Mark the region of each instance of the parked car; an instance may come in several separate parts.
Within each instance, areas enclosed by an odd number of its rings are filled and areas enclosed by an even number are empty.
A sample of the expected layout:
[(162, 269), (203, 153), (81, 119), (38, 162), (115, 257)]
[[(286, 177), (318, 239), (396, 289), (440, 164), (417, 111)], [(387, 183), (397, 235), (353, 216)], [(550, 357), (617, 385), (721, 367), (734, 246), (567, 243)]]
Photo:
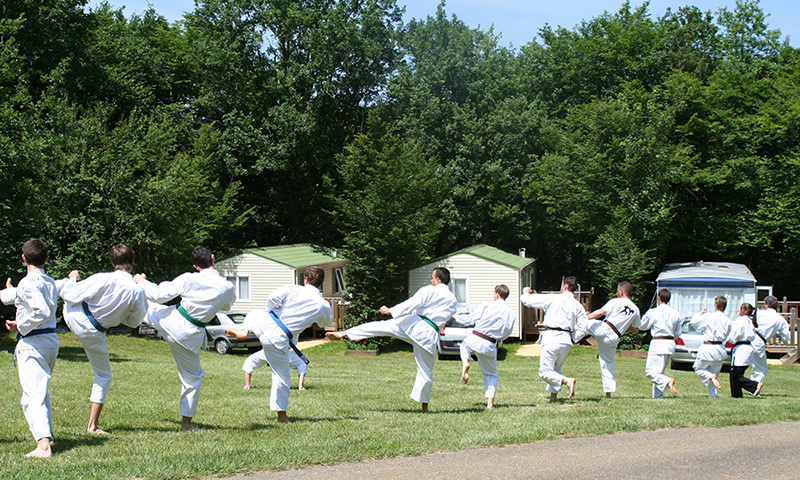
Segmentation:
[(260, 350), (262, 346), (257, 336), (250, 332), (244, 340), (240, 341), (235, 338), (230, 338), (225, 335), (225, 329), (240, 328), (240, 324), (244, 321), (246, 315), (244, 313), (232, 312), (219, 312), (216, 317), (209, 322), (206, 330), (210, 338), (208, 345), (213, 346), (216, 351), (221, 354), (226, 354), (230, 352), (232, 348), (246, 348), (252, 352)]
[[(694, 362), (697, 356), (697, 352), (704, 341), (704, 330), (692, 327), (688, 319), (682, 323), (681, 336), (676, 341), (676, 348), (672, 358), (670, 367), (673, 369), (691, 369)], [(730, 353), (732, 345), (728, 344), (725, 345), (728, 355), (723, 364), (730, 367), (731, 357)]]
[[(208, 345), (213, 347), (219, 354), (227, 354), (234, 348), (246, 348), (252, 352), (258, 351), (262, 348), (261, 344), (257, 337), (252, 333), (248, 334), (244, 341), (240, 341), (235, 338), (228, 338), (224, 332), (225, 329), (236, 328), (244, 321), (245, 314), (236, 312), (219, 312), (214, 319), (211, 320), (206, 328), (207, 333), (210, 338)], [(139, 328), (139, 334), (142, 335), (160, 339), (165, 338), (153, 326), (144, 321)]]
[(438, 344), (438, 357), (441, 359), (446, 356), (460, 356), (460, 344), (467, 335), (471, 334), (474, 327), (474, 323), (467, 323), (468, 313), (458, 313), (450, 318), (440, 332)]

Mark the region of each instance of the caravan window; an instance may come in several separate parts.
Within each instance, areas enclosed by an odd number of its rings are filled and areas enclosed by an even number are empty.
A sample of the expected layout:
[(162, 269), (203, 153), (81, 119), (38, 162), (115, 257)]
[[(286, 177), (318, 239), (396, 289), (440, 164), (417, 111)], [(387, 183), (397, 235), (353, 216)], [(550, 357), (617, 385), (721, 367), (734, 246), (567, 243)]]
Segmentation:
[(457, 300), (457, 309), (460, 311), (464, 311), (468, 309), (468, 299), (467, 278), (451, 278), (449, 285), (450, 290), (455, 296)]
[(727, 305), (724, 313), (731, 319), (737, 318), (740, 305), (746, 301), (753, 301), (745, 299), (744, 291), (741, 289), (701, 289), (679, 288), (669, 288), (672, 294), (669, 305), (679, 311), (683, 318), (691, 318), (694, 314), (699, 313), (702, 308), (706, 308), (710, 312), (714, 312), (714, 298), (719, 295), (724, 296), (727, 300)]

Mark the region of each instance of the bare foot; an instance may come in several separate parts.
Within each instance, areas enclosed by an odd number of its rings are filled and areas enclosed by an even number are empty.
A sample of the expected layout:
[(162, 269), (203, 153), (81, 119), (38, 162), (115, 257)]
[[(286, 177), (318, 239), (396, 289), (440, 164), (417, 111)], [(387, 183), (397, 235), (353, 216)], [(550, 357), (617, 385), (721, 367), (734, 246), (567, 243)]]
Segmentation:
[(244, 341), (247, 336), (249, 332), (248, 330), (241, 330), (225, 329), (225, 335), (228, 337), (234, 337), (241, 341)]
[(754, 393), (752, 394), (755, 396), (759, 396), (764, 384), (763, 383), (759, 383)]
[(99, 428), (95, 427), (94, 429), (87, 429), (87, 433), (91, 434), (100, 435), (106, 435), (109, 433)]
[(251, 388), (251, 386), (249, 385), (245, 385), (243, 389), (246, 390), (250, 390)]
[(715, 374), (711, 377), (713, 384), (714, 384), (716, 388), (720, 388), (721, 386), (720, 382), (717, 379), (717, 375)]
[(279, 411), (277, 412), (278, 422), (281, 423), (289, 423), (289, 421), (288, 416), (286, 411)]
[(181, 431), (185, 431), (190, 432), (198, 431), (198, 428), (190, 424), (191, 425), (182, 425), (181, 427)]
[(493, 407), (493, 398), (489, 398), (487, 402), (487, 409), (492, 409)]
[(299, 391), (302, 391), (307, 389), (303, 386), (301, 384), (298, 388)]
[(338, 332), (328, 332), (326, 333), (326, 337), (338, 340), (341, 340), (348, 335), (346, 333), (345, 331), (340, 331)]
[(48, 458), (52, 456), (52, 451), (50, 446), (52, 439), (48, 437), (46, 437), (37, 441), (37, 448), (30, 452), (26, 454), (26, 457), (31, 458)]
[(468, 370), (470, 369), (470, 364), (467, 363), (463, 365), (462, 376), (462, 381), (465, 385), (468, 382), (469, 378)]
[(549, 402), (552, 403), (554, 403), (557, 399), (557, 394), (555, 393), (551, 393), (550, 396)]
[(674, 398), (677, 394), (677, 390), (674, 385), (675, 383), (675, 379), (672, 379), (668, 382), (667, 386), (670, 390)]
[(563, 382), (569, 389), (569, 394), (568, 398), (573, 398), (575, 389), (576, 382), (576, 378), (565, 378)]
[(430, 412), (428, 408), (428, 403), (422, 403), (422, 413), (425, 414), (429, 414)]

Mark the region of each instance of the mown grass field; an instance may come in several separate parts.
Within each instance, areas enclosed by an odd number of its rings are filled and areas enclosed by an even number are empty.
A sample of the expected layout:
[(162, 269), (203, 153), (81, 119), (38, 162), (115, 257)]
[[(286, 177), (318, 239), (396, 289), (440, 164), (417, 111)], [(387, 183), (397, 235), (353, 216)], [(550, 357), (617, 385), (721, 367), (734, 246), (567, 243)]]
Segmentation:
[(736, 425), (800, 420), (800, 378), (797, 366), (771, 366), (762, 398), (730, 399), (726, 373), (720, 379), (724, 385), (719, 399), (708, 399), (705, 388), (692, 371), (672, 371), (680, 395), (660, 401), (650, 399), (650, 384), (644, 376), (644, 359), (617, 357), (618, 392), (612, 401), (604, 401), (594, 347), (574, 347), (564, 372), (579, 379), (576, 398), (548, 404), (543, 382), (537, 377), (538, 357), (516, 356), (520, 344), (509, 344), (499, 365), (500, 381), (495, 410), (485, 410), (480, 370), (475, 362), (468, 386), (460, 382), (460, 361), (437, 361), (430, 415), (419, 415), (419, 405), (408, 398), (415, 372), (412, 352), (402, 345), (377, 357), (346, 357), (341, 342), (322, 345), (305, 351), (311, 362), (304, 392), (297, 392), (294, 371), (288, 425), (278, 424), (268, 406), (270, 376), (266, 367), (253, 374), (254, 389), (244, 392), (241, 368), (246, 351), (223, 356), (211, 351), (201, 353), (206, 374), (195, 424), (205, 429), (192, 433), (179, 432), (178, 396), (180, 385), (167, 342), (124, 335), (109, 336), (114, 379), (100, 425), (111, 434), (105, 437), (86, 434), (92, 373), (78, 340), (70, 333), (60, 334), (61, 349), (50, 389), (54, 413), (55, 457), (43, 461), (23, 458), (35, 446), (19, 405), (21, 392), (12, 353), (14, 341), (10, 334), (0, 334), (0, 380), (6, 391), (0, 397), (0, 478), (27, 479), (107, 479), (130, 478), (167, 479), (197, 478), (407, 455), (484, 446), (515, 444), (562, 437), (597, 435), (632, 430)]

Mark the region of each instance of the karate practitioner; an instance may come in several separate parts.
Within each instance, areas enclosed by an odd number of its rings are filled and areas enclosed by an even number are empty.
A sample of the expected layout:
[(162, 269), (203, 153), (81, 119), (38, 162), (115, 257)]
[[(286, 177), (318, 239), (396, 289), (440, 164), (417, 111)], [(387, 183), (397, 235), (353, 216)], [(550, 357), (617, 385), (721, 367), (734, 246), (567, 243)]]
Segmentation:
[[(163, 334), (168, 342), (177, 366), (182, 386), (180, 398), (180, 411), (182, 418), (181, 430), (193, 432), (192, 420), (196, 413), (204, 372), (200, 364), (199, 350), (206, 342), (205, 326), (219, 311), (228, 309), (235, 300), (235, 287), (218, 273), (214, 266), (214, 257), (206, 247), (197, 246), (190, 257), (196, 273), (183, 273), (172, 281), (166, 281), (157, 285), (148, 281), (143, 273), (135, 275), (134, 280), (142, 286), (150, 303), (147, 315), (147, 321)], [(179, 296), (181, 297), (180, 304), (171, 306), (159, 305)]]
[(52, 455), (51, 444), (53, 437), (52, 411), (48, 387), (59, 349), (59, 340), (55, 332), (56, 322), (55, 315), (58, 297), (56, 282), (44, 272), (43, 268), (48, 259), (47, 246), (39, 239), (30, 239), (22, 245), (22, 258), (26, 265), (27, 275), (21, 279), (17, 287), (13, 287), (10, 278), (7, 279), (6, 288), (0, 291), (0, 299), (6, 306), (13, 303), (16, 307), (15, 320), (6, 320), (5, 324), (8, 331), (18, 331), (18, 339), (14, 355), (22, 390), (21, 405), (30, 430), (38, 446), (34, 450), (26, 454), (26, 457), (46, 458)]
[[(632, 285), (628, 282), (621, 282), (617, 289), (617, 298), (610, 300), (601, 308), (587, 315), (589, 320), (599, 320), (590, 325), (589, 332), (598, 342), (598, 356), (605, 398), (610, 399), (612, 393), (616, 391), (616, 386), (614, 362), (617, 346), (623, 332), (627, 331), (631, 325), (638, 325), (640, 318), (639, 308), (631, 301)], [(605, 317), (602, 321), (599, 317)], [(637, 331), (634, 326), (633, 332)]]
[(473, 331), (460, 343), (460, 354), (462, 362), (462, 382), (466, 384), (469, 378), (470, 358), (471, 354), (475, 353), (483, 375), (484, 391), (488, 409), (492, 409), (498, 381), (497, 368), (497, 350), (499, 343), (506, 339), (512, 332), (515, 316), (506, 303), (509, 292), (507, 285), (497, 285), (494, 290), (494, 300), (490, 302), (484, 302), (469, 314), (467, 322), (475, 325)]
[(543, 309), (545, 313), (542, 325), (544, 329), (537, 342), (541, 344), (539, 375), (547, 384), (546, 390), (550, 393), (550, 402), (555, 402), (563, 384), (569, 388), (569, 399), (575, 395), (576, 378), (563, 376), (562, 367), (571, 349), (572, 344), (578, 341), (588, 333), (588, 321), (586, 311), (579, 301), (575, 299), (574, 293), (577, 286), (577, 279), (571, 275), (562, 279), (561, 294), (535, 294), (529, 286), (524, 288), (520, 300), (525, 306)]
[(94, 372), (94, 379), (90, 396), (91, 407), (87, 432), (94, 434), (106, 434), (97, 424), (107, 396), (112, 377), (106, 334), (107, 329), (121, 325), (126, 325), (132, 328), (138, 327), (147, 312), (147, 302), (143, 289), (134, 282), (131, 274), (134, 262), (134, 250), (127, 245), (117, 244), (110, 250), (110, 260), (115, 272), (109, 273), (99, 273), (79, 282), (79, 275), (77, 271), (70, 272), (68, 281), (64, 282), (58, 293), (64, 301), (63, 315), (66, 323), (81, 343)]
[(699, 349), (693, 367), (696, 373), (707, 387), (710, 398), (716, 398), (718, 389), (720, 385), (717, 380), (717, 376), (727, 355), (724, 343), (730, 331), (731, 325), (730, 319), (723, 313), (727, 305), (727, 299), (723, 296), (716, 296), (715, 301), (715, 312), (710, 313), (704, 308), (690, 320), (690, 325), (696, 329), (703, 329), (705, 340)]
[[(244, 373), (245, 382), (244, 389), (247, 390), (251, 389), (251, 383), (252, 373), (257, 369), (269, 364), (263, 349), (252, 354), (245, 359), (242, 369)], [(289, 368), (297, 371), (298, 375), (298, 390), (305, 390), (304, 382), (307, 372), (307, 365), (295, 352), (290, 350), (289, 353)]]
[(346, 337), (353, 341), (357, 341), (376, 336), (387, 336), (399, 339), (412, 344), (417, 368), (417, 372), (410, 398), (422, 404), (422, 414), (429, 413), (429, 405), (433, 382), (433, 368), (435, 364), (438, 333), (444, 325), (456, 312), (457, 300), (449, 289), (450, 273), (447, 268), (439, 267), (432, 272), (430, 285), (419, 289), (411, 298), (392, 307), (381, 306), (380, 313), (393, 316), (391, 320), (369, 322), (340, 332), (328, 332), (327, 337), (339, 339)]
[(745, 303), (740, 306), (739, 315), (732, 323), (730, 332), (725, 342), (733, 345), (730, 376), (731, 397), (736, 398), (743, 398), (742, 389), (746, 390), (752, 395), (758, 395), (763, 385), (744, 376), (746, 369), (753, 363), (754, 351), (751, 344), (755, 337), (755, 325), (754, 308), (750, 303)]
[(277, 412), (278, 422), (288, 423), (287, 413), (290, 391), (290, 349), (296, 348), (291, 340), (315, 323), (322, 328), (328, 326), (333, 319), (330, 303), (324, 299), (320, 290), (324, 282), (325, 272), (320, 266), (312, 266), (307, 268), (304, 274), (304, 285), (286, 285), (273, 292), (269, 297), (267, 303), (267, 311), (257, 310), (250, 312), (246, 317), (240, 329), (226, 329), (225, 334), (243, 340), (251, 331), (258, 336), (263, 348), (264, 355), (270, 366), (272, 373), (272, 381), (270, 399), (270, 409)]
[(675, 339), (679, 337), (681, 332), (681, 317), (679, 312), (668, 305), (672, 293), (667, 289), (661, 289), (657, 295), (657, 307), (647, 311), (641, 319), (638, 330), (650, 330), (652, 338), (648, 351), (645, 369), (646, 376), (653, 383), (652, 392), (652, 398), (663, 398), (665, 390), (669, 389), (674, 397), (677, 393), (675, 386), (675, 379), (664, 374), (669, 361), (675, 350)]
[(753, 368), (751, 372), (750, 379), (761, 384), (765, 383), (766, 376), (768, 368), (766, 350), (766, 344), (774, 337), (778, 335), (783, 342), (788, 342), (790, 338), (789, 325), (785, 318), (776, 310), (778, 303), (778, 299), (771, 295), (765, 298), (765, 309), (758, 311), (757, 318), (756, 337), (752, 343), (754, 349)]

